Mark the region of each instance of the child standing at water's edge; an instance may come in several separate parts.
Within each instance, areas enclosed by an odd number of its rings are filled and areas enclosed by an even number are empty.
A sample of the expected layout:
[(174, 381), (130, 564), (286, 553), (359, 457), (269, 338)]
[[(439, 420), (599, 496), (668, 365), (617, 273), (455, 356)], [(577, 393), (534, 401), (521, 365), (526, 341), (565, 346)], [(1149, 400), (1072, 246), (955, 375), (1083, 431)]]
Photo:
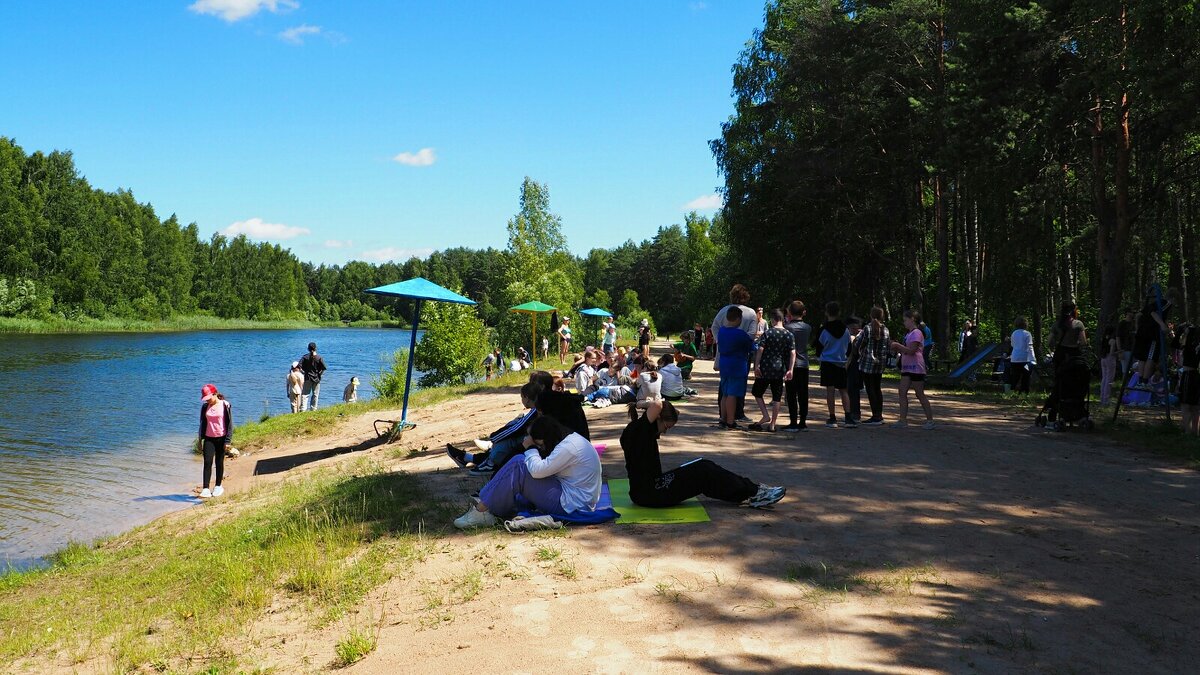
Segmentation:
[[(232, 440), (233, 427), (231, 405), (218, 391), (214, 384), (205, 384), (201, 390), (203, 404), (200, 413), (199, 439), (204, 457), (203, 482), (198, 497), (203, 498), (221, 496), (223, 492), (224, 455), (227, 444)], [(214, 463), (216, 469), (215, 484), (211, 491), (209, 487)]]

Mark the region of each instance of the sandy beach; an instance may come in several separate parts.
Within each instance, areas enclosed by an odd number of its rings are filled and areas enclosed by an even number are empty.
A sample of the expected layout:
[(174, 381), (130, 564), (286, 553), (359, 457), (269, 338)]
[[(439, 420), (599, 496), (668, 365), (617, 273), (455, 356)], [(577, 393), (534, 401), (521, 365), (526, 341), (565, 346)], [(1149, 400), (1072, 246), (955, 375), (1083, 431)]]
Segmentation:
[[(737, 672), (933, 673), (970, 672), (1183, 672), (1200, 654), (1188, 631), (1200, 622), (1200, 521), (1196, 514), (1200, 477), (1193, 471), (1084, 434), (1043, 432), (1032, 425), (1032, 413), (934, 395), (939, 429), (816, 429), (802, 434), (729, 432), (715, 428), (715, 375), (706, 361), (695, 368), (700, 397), (680, 406), (681, 422), (661, 443), (666, 464), (704, 456), (760, 482), (787, 485), (788, 497), (773, 509), (760, 511), (703, 500), (713, 522), (681, 525), (609, 525), (571, 528), (561, 533), (509, 534), (501, 530), (457, 533), (446, 523), (420, 565), (369, 594), (354, 620), (379, 626), (379, 647), (349, 672)], [(411, 414), (419, 424), (394, 445), (377, 445), (370, 423), (381, 413), (346, 420), (336, 435), (258, 451), (232, 462), (227, 484), (231, 494), (266, 481), (292, 480), (322, 465), (368, 456), (420, 477), (431, 493), (461, 507), (482, 481), (458, 469), (443, 455), (444, 444), (484, 435), (520, 412), (515, 389), (472, 395)], [(245, 637), (254, 660), (283, 672), (323, 670), (345, 623), (314, 629), (297, 609), (267, 615)], [(594, 442), (610, 445), (603, 458), (605, 479), (625, 476), (617, 439), (626, 419), (624, 406), (588, 411)], [(896, 414), (893, 392), (885, 414)]]

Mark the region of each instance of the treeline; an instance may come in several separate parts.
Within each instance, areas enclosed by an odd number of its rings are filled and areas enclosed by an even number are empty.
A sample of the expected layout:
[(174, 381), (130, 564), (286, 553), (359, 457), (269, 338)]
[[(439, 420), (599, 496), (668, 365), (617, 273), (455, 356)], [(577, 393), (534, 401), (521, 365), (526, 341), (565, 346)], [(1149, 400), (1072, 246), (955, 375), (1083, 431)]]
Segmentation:
[(776, 0), (767, 4), (764, 21), (734, 67), (735, 112), (711, 146), (726, 178), (725, 222), (735, 275), (773, 303), (795, 294), (816, 300), (835, 299), (860, 312), (880, 302), (893, 318), (901, 307), (921, 308), (944, 348), (964, 318), (980, 319), (993, 338), (1007, 333), (1016, 314), (1031, 315), (1035, 324), (1053, 316), (1061, 299), (1076, 299), (1091, 330), (1116, 322), (1118, 310), (1139, 303), (1150, 282), (1180, 288), (1191, 317), (1199, 307), (1194, 275), (1200, 217), (1200, 15), (1192, 4), (1161, 0), (941, 1)]
[[(365, 294), (362, 290), (420, 275), (462, 292), (479, 302), (478, 315), (489, 326), (500, 327), (497, 342), (528, 344), (529, 317), (509, 314), (509, 307), (534, 299), (560, 307), (564, 317), (587, 305), (613, 309), (627, 328), (650, 316), (673, 329), (710, 314), (713, 303), (719, 303), (725, 281), (717, 271), (724, 254), (719, 225), (690, 213), (681, 224), (662, 227), (651, 240), (591, 251), (584, 259), (569, 254), (559, 218), (551, 211), (548, 187), (526, 178), (517, 194), (519, 210), (508, 224), (510, 244), (507, 250), (452, 248), (400, 263), (371, 264), (359, 261), (333, 266), (308, 264), (280, 245), (253, 242), (242, 236), (200, 238), (196, 224), (181, 225), (175, 214), (161, 220), (151, 205), (138, 203), (130, 191), (108, 192), (92, 188), (75, 167), (71, 152), (26, 153), (10, 139), (0, 137), (0, 316), (91, 318), (165, 319), (176, 316), (210, 316), (264, 320), (411, 320), (411, 303)], [(540, 319), (539, 335), (550, 335), (549, 315)]]

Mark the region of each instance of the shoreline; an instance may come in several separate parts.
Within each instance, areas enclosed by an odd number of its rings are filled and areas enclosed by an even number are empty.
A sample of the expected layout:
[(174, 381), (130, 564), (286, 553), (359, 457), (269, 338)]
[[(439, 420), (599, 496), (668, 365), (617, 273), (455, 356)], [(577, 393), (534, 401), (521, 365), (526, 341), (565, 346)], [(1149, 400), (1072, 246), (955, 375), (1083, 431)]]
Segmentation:
[(321, 328), (390, 328), (409, 329), (410, 326), (398, 320), (394, 321), (378, 320), (350, 322), (317, 322), (301, 320), (262, 321), (247, 319), (228, 319), (199, 315), (153, 321), (134, 319), (102, 319), (86, 318), (71, 320), (63, 318), (45, 319), (32, 319), (13, 317), (0, 317), (0, 335), (56, 335), (130, 333), (143, 333), (147, 334), (193, 332), (213, 330), (291, 330)]
[[(481, 482), (450, 464), (442, 445), (485, 434), (519, 413), (514, 381), (448, 395), (434, 390), (409, 411), (418, 425), (392, 446), (376, 440), (370, 422), (399, 414), (386, 408), (345, 415), (331, 430), (273, 441), (227, 465), (226, 494), (199, 507), (176, 510), (95, 547), (64, 551), (62, 568), (0, 586), (14, 612), (0, 618), (0, 630), (17, 630), (24, 610), (42, 635), (49, 626), (37, 599), (65, 588), (108, 588), (92, 579), (126, 578), (124, 593), (202, 555), (243, 567), (251, 558), (212, 556), (250, 536), (263, 537), (235, 554), (279, 558), (278, 541), (295, 522), (337, 522), (322, 509), (352, 505), (349, 527), (366, 535), (335, 557), (309, 558), (337, 547), (339, 538), (320, 535), (267, 576), (246, 567), (252, 590), (265, 593), (215, 645), (196, 649), (188, 636), (215, 614), (182, 615), (158, 595), (192, 596), (213, 586), (207, 568), (156, 587), (134, 614), (95, 638), (92, 619), (79, 619), (86, 648), (69, 638), (30, 637), (39, 648), (16, 653), (16, 670), (102, 672), (157, 663), (189, 670), (226, 662), (223, 670), (323, 671), (336, 668), (337, 647), (357, 631), (376, 637), (354, 673), (394, 673), (437, 662), (444, 670), (537, 671), (691, 672), (818, 669), (860, 671), (905, 664), (889, 672), (954, 672), (967, 659), (986, 672), (1124, 663), (1131, 669), (1161, 670), (1197, 649), (1184, 641), (1169, 651), (1148, 650), (1124, 626), (1133, 621), (1157, 631), (1199, 617), (1186, 592), (1193, 582), (1188, 553), (1172, 546), (1194, 515), (1181, 497), (1198, 494), (1200, 476), (1169, 459), (1149, 456), (1098, 435), (1048, 433), (1034, 428), (1022, 409), (934, 393), (934, 406), (945, 425), (934, 431), (814, 428), (809, 434), (730, 433), (711, 427), (716, 377), (702, 361), (694, 378), (701, 397), (680, 405), (681, 421), (662, 442), (664, 469), (703, 456), (743, 476), (788, 487), (788, 496), (773, 509), (758, 511), (700, 497), (712, 522), (676, 525), (611, 524), (514, 535), (493, 528), (461, 533), (449, 526)], [(601, 458), (605, 480), (626, 476), (617, 439), (628, 419), (622, 406), (586, 410), (594, 442), (610, 445)], [(408, 494), (407, 510), (373, 531), (372, 495)], [(370, 577), (330, 610), (321, 598), (344, 598), (324, 575), (356, 572)], [(212, 605), (219, 614), (248, 601), (239, 588), (218, 592)], [(104, 603), (76, 593), (64, 605), (89, 618)], [(481, 627), (501, 626), (526, 641), (479, 640)], [(1011, 632), (1037, 648), (995, 649)], [(270, 512), (291, 508), (290, 520), (272, 521)], [(144, 548), (163, 552), (149, 558), (134, 555)], [(884, 416), (895, 416), (895, 399), (889, 398)]]

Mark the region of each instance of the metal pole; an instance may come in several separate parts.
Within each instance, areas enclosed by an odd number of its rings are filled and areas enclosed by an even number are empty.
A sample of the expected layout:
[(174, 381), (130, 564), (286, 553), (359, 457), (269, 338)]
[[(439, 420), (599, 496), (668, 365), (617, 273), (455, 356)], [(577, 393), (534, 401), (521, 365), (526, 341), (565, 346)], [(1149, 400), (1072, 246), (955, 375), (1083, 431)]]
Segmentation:
[(536, 364), (538, 351), (537, 350), (536, 329), (537, 313), (531, 313), (532, 338), (533, 342), (531, 354), (531, 364)]
[(410, 340), (410, 348), (408, 356), (405, 390), (403, 401), (402, 410), (401, 427), (407, 426), (407, 408), (409, 397), (413, 367), (413, 363), (415, 359), (416, 334), (418, 329), (422, 300), (417, 298), (416, 302)]

